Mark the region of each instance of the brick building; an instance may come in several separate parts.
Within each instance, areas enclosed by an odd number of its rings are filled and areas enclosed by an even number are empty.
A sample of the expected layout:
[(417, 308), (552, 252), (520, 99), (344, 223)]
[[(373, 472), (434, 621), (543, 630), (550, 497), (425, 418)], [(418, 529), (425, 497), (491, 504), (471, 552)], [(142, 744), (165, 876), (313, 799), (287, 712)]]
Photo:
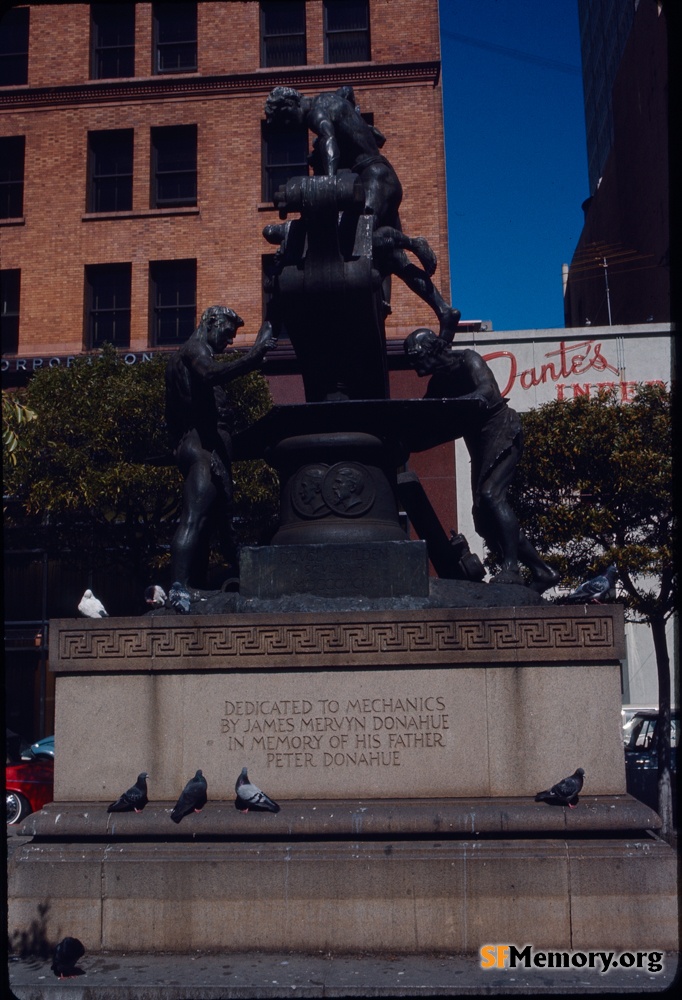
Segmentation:
[[(263, 225), (278, 219), (270, 195), (283, 176), (304, 170), (309, 136), (282, 137), (265, 129), (263, 107), (268, 92), (277, 84), (293, 85), (308, 95), (352, 83), (362, 112), (373, 116), (389, 139), (385, 148), (406, 189), (402, 215), (405, 231), (426, 235), (439, 257), (438, 281), (447, 299), (449, 282), (437, 0), (408, 0), (398, 5), (379, 0), (302, 0), (285, 2), (226, 1), (191, 3), (44, 4), (13, 7), (4, 19), (0, 103), (4, 198), (0, 204), (3, 284), (3, 367), (8, 374), (17, 367), (13, 358), (59, 358), (96, 348), (106, 339), (132, 353), (174, 346), (190, 333), (197, 313), (216, 301), (234, 306), (246, 320), (241, 343), (251, 340), (262, 320), (261, 257), (272, 249), (262, 237)], [(394, 281), (393, 312), (387, 324), (388, 339), (399, 339), (430, 317), (412, 293)]]
[[(18, 385), (34, 371), (113, 341), (131, 364), (158, 350), (173, 349), (191, 333), (199, 314), (214, 302), (230, 305), (246, 319), (234, 346), (250, 343), (263, 318), (262, 259), (274, 250), (261, 236), (264, 225), (278, 220), (271, 193), (287, 175), (305, 170), (311, 136), (282, 136), (265, 129), (263, 106), (271, 87), (287, 83), (310, 95), (352, 83), (361, 111), (387, 135), (386, 151), (406, 191), (400, 213), (405, 232), (428, 238), (439, 259), (435, 279), (446, 301), (450, 293), (439, 37), (438, 0), (408, 0), (398, 5), (382, 0), (223, 0), (219, 2), (17, 5), (4, 17), (0, 72), (0, 161), (4, 160), (0, 206), (3, 385)], [(392, 312), (386, 323), (392, 395), (421, 396), (423, 389), (414, 373), (403, 370), (402, 341), (413, 328), (435, 322), (430, 309), (398, 280), (392, 280)], [(268, 359), (267, 372), (275, 402), (303, 402), (303, 390), (290, 346), (284, 341)], [(449, 528), (456, 523), (452, 460), (440, 475), (430, 458), (417, 459), (423, 478), (433, 480), (434, 500)]]
[[(435, 279), (446, 301), (450, 295), (439, 34), (438, 0), (222, 0), (194, 3), (17, 4), (5, 11), (0, 28), (0, 259), (3, 386), (18, 386), (42, 367), (68, 365), (71, 358), (112, 341), (130, 364), (141, 363), (151, 354), (173, 349), (187, 338), (205, 307), (219, 302), (235, 308), (246, 320), (234, 346), (250, 344), (263, 319), (262, 262), (274, 249), (261, 235), (264, 225), (278, 220), (271, 193), (289, 174), (305, 172), (311, 137), (270, 132), (264, 121), (264, 101), (274, 85), (287, 84), (309, 96), (352, 83), (361, 112), (387, 136), (385, 150), (405, 188), (400, 220), (406, 233), (426, 236), (439, 258)], [(36, 676), (36, 735), (51, 724), (45, 689), (47, 620), (64, 612), (66, 567), (56, 577), (40, 552), (17, 556), (32, 565), (43, 582), (34, 610), (22, 612), (10, 642), (15, 660), (42, 657)], [(392, 396), (421, 396), (425, 388), (403, 362), (402, 341), (413, 328), (435, 323), (430, 309), (395, 278), (386, 330)], [(453, 445), (445, 445), (413, 461), (446, 529), (457, 526)], [(274, 402), (303, 402), (303, 389), (291, 346), (283, 340), (268, 358), (267, 371)], [(21, 717), (34, 711), (26, 702)]]

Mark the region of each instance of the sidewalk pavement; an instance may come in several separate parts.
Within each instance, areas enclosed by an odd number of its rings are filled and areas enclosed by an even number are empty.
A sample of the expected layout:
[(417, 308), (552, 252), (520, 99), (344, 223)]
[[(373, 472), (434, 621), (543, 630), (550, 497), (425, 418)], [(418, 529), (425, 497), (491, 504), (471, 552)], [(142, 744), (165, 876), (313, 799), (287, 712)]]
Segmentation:
[(616, 968), (604, 973), (595, 969), (524, 969), (482, 970), (479, 956), (335, 956), (323, 954), (310, 955), (254, 952), (234, 954), (139, 954), (87, 953), (78, 965), (83, 974), (60, 982), (50, 970), (50, 959), (13, 959), (9, 960), (10, 995), (18, 1000), (230, 1000), (234, 998), (329, 997), (397, 997), (486, 995), (636, 993), (667, 991), (677, 976), (678, 955), (666, 954), (661, 972), (651, 973), (645, 968)]

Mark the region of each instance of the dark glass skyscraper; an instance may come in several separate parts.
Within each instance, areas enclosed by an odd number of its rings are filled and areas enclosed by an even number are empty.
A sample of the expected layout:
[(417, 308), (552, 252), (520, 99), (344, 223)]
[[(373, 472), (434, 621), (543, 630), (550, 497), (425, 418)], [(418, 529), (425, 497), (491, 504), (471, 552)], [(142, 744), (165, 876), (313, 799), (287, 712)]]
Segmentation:
[(613, 142), (612, 90), (616, 74), (639, 0), (578, 0), (582, 61), (590, 193), (594, 194)]

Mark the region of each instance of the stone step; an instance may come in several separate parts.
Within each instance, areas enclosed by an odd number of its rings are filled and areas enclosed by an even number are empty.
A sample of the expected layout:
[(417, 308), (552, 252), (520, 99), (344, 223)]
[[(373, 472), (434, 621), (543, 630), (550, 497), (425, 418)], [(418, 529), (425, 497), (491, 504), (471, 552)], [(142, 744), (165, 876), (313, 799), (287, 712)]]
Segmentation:
[(611, 796), (581, 796), (576, 808), (559, 807), (525, 798), (482, 798), (349, 800), (345, 799), (282, 800), (280, 813), (238, 811), (232, 802), (210, 801), (200, 813), (192, 813), (176, 825), (168, 816), (175, 802), (151, 801), (141, 813), (107, 813), (105, 802), (54, 802), (26, 818), (19, 834), (43, 837), (156, 838), (167, 840), (191, 837), (221, 837), (235, 840), (265, 837), (279, 840), (320, 838), (355, 839), (422, 837), (523, 836), (590, 835), (619, 832), (633, 834), (660, 829), (661, 822), (658, 814), (628, 794)]

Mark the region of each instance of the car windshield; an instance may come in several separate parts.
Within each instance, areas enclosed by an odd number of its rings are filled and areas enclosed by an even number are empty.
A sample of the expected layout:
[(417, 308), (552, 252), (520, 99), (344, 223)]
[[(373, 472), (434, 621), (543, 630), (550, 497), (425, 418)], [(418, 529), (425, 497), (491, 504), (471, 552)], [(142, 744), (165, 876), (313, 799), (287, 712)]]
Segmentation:
[(643, 750), (649, 748), (653, 741), (656, 719), (652, 718), (641, 718), (635, 717), (632, 722), (628, 743), (628, 748), (631, 750), (639, 749)]
[[(656, 731), (658, 723), (658, 716), (645, 717), (635, 716), (626, 728), (628, 732), (626, 746), (628, 750), (636, 750), (641, 751), (655, 748)], [(676, 748), (678, 743), (679, 723), (679, 717), (671, 717), (671, 747)]]

